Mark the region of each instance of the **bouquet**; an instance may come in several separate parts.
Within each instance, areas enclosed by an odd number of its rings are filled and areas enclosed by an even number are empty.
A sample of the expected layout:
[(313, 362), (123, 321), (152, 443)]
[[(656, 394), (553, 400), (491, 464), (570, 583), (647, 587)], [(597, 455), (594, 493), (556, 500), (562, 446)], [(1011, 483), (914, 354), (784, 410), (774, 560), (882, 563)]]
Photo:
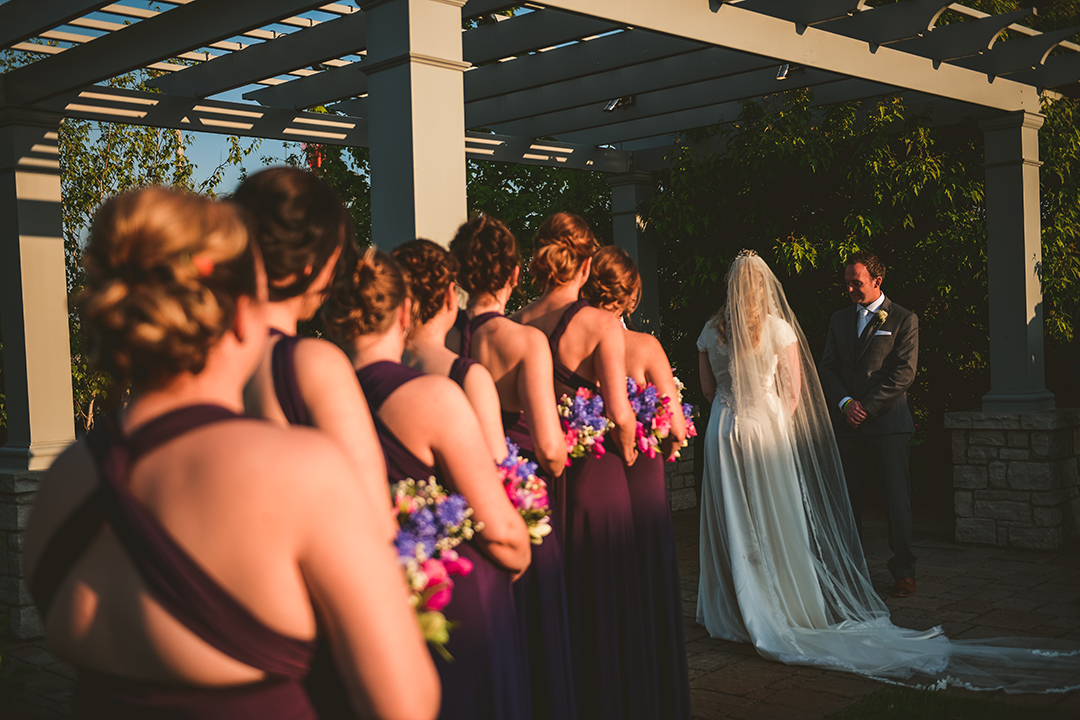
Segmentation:
[(603, 435), (613, 425), (604, 415), (604, 405), (602, 397), (584, 388), (578, 388), (574, 396), (563, 395), (558, 404), (558, 412), (560, 416), (568, 453), (567, 465), (569, 466), (574, 458), (580, 458), (590, 451), (598, 458), (605, 454)]
[(549, 505), (546, 482), (536, 476), (537, 464), (519, 455), (519, 447), (507, 438), (508, 456), (498, 466), (507, 495), (524, 520), (529, 531), (531, 544), (540, 545), (551, 530)]
[(682, 401), (685, 385), (680, 381), (678, 377), (673, 377), (677, 391), (677, 402), (680, 406), (685, 417), (687, 429), (686, 436), (689, 439), (697, 436), (697, 431), (693, 419), (695, 413), (693, 406), (689, 403), (685, 403)]
[(651, 459), (655, 457), (661, 441), (670, 434), (672, 417), (671, 398), (667, 396), (660, 396), (655, 386), (648, 382), (640, 387), (633, 378), (627, 377), (627, 394), (637, 419), (636, 444), (639, 451)]
[[(637, 418), (636, 439), (638, 450), (650, 458), (654, 458), (662, 441), (669, 436), (672, 428), (673, 405), (678, 406), (686, 419), (687, 430), (686, 435), (687, 439), (697, 436), (697, 431), (692, 419), (693, 409), (689, 403), (682, 403), (682, 392), (685, 387), (678, 378), (674, 378), (678, 396), (673, 400), (668, 395), (660, 396), (652, 382), (640, 387), (633, 378), (627, 377), (627, 389), (629, 400)], [(678, 458), (678, 451), (668, 459), (672, 461)], [(683, 447), (687, 444), (684, 440)]]
[(394, 543), (411, 592), (410, 602), (415, 608), (424, 637), (448, 661), (452, 659), (446, 649), (451, 625), (441, 611), (451, 601), (454, 575), (467, 576), (473, 569), (472, 562), (453, 550), (462, 542), (471, 538), (483, 526), (471, 520), (472, 510), (462, 495), (449, 493), (430, 477), (427, 481), (408, 479), (390, 485), (399, 527)]

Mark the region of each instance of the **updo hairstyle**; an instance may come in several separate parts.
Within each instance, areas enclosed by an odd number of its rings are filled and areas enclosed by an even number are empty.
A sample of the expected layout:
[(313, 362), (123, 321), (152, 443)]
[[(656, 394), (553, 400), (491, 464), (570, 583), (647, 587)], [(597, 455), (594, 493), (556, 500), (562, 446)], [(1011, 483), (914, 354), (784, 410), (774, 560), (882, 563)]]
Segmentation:
[(410, 279), (410, 293), (414, 304), (413, 309), (414, 321), (421, 326), (434, 318), (443, 307), (447, 291), (456, 280), (458, 272), (458, 260), (444, 248), (429, 240), (417, 239), (398, 246), (391, 255), (408, 275)]
[(604, 246), (594, 254), (590, 277), (581, 294), (594, 306), (606, 309), (618, 308), (627, 314), (632, 312), (638, 305), (642, 285), (639, 271), (629, 254), (622, 248), (615, 246)]
[(358, 257), (356, 252), (347, 247), (344, 269), (332, 286), (329, 297), (322, 310), (323, 318), (330, 336), (342, 344), (362, 335), (384, 333), (392, 324), (395, 313), (410, 294), (410, 280), (407, 272), (387, 253), (370, 247)]
[(547, 218), (538, 230), (534, 238), (534, 254), (530, 267), (530, 271), (536, 281), (543, 287), (564, 285), (570, 282), (586, 260), (594, 254), (600, 246), (585, 221), (579, 216), (569, 213), (558, 213)]
[(225, 334), (235, 319), (237, 297), (257, 295), (255, 259), (240, 207), (189, 193), (157, 186), (122, 193), (105, 202), (94, 219), (83, 258), (87, 281), (81, 301), (81, 314), (90, 331), (91, 356), (97, 366), (121, 382), (150, 385), (184, 372), (199, 373), (204, 369), (209, 349)]
[(334, 191), (315, 174), (292, 167), (274, 167), (252, 175), (239, 186), (232, 199), (247, 209), (252, 216), (254, 241), (259, 245), (266, 266), (270, 301), (279, 301), (302, 295), (307, 290), (338, 248), (353, 243), (352, 223), (348, 212)]
[(482, 215), (460, 226), (450, 245), (450, 251), (460, 264), (457, 283), (471, 296), (492, 294), (505, 287), (512, 277), (515, 269), (520, 266), (516, 239), (504, 223), (488, 216)]

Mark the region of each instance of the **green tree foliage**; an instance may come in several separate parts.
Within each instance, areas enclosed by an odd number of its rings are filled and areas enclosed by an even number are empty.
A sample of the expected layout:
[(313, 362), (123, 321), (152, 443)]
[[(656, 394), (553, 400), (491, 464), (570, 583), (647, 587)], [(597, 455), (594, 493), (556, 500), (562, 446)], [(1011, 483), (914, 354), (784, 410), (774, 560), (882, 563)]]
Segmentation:
[[(229, 137), (226, 158), (201, 181), (195, 179), (196, 167), (186, 153), (194, 141), (193, 135), (176, 130), (66, 118), (61, 122), (58, 138), (61, 173), (62, 215), (67, 275), (74, 411), (77, 428), (90, 429), (103, 404), (118, 401), (124, 389), (114, 387), (110, 378), (92, 367), (88, 356), (86, 335), (77, 312), (77, 302), (84, 283), (81, 263), (82, 251), (95, 213), (103, 201), (124, 190), (156, 184), (170, 185), (213, 196), (229, 166), (239, 166), (262, 142)], [(111, 86), (150, 92), (157, 91), (144, 83), (160, 71), (138, 71), (108, 81)], [(0, 55), (0, 72), (11, 69), (27, 62), (27, 53), (9, 52)], [(0, 393), (0, 423), (6, 424)], [(0, 367), (0, 388), (4, 387)]]
[[(911, 113), (896, 99), (814, 108), (812, 93), (803, 89), (747, 105), (735, 124), (697, 133), (674, 154), (672, 168), (661, 176), (661, 190), (646, 211), (659, 246), (665, 342), (684, 377), (697, 375), (693, 342), (707, 318), (723, 304), (724, 276), (731, 259), (742, 247), (756, 249), (778, 273), (814, 352), (821, 352), (830, 314), (849, 302), (840, 283), (844, 260), (857, 249), (874, 250), (889, 266), (883, 287), (888, 295), (920, 315), (920, 368), (910, 397), (919, 430), (917, 441), (930, 441), (932, 454), (944, 453), (943, 413), (975, 408), (990, 385), (982, 134), (974, 120), (942, 128), (929, 127), (928, 116)], [(1044, 307), (1050, 370), (1058, 366), (1072, 337), (1080, 293), (1080, 102), (1064, 99), (1045, 105), (1046, 122), (1041, 132)], [(1059, 402), (1076, 402), (1063, 381), (1055, 388), (1053, 372), (1047, 385), (1059, 393)]]

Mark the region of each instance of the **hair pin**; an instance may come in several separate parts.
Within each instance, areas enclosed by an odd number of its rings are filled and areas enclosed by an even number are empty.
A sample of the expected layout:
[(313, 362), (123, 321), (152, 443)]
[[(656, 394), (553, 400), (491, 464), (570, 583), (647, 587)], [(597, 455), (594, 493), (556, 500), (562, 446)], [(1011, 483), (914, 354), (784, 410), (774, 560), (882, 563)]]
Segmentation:
[(215, 267), (215, 263), (210, 257), (205, 254), (197, 254), (191, 258), (191, 263), (196, 269), (200, 277), (206, 277), (212, 274)]

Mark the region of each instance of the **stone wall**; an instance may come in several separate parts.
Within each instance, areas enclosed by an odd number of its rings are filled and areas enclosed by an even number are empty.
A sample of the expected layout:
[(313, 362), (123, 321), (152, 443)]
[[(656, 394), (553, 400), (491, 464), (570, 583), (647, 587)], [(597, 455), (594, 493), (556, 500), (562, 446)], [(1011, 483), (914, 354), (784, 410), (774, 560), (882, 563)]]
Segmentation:
[(672, 463), (665, 463), (665, 474), (671, 508), (672, 512), (694, 508), (698, 505), (697, 488), (697, 474), (695, 470), (695, 443), (692, 439), (689, 445), (681, 450), (679, 459)]
[(21, 558), (23, 545), (22, 534), (28, 521), (32, 502), (39, 486), (42, 473), (38, 471), (12, 471), (0, 470), (0, 614), (10, 613), (10, 632), (19, 639), (41, 636), (43, 631), (40, 619), (23, 581)]
[(1060, 409), (1049, 411), (1014, 414), (971, 412), (946, 414), (945, 426), (952, 434), (954, 501), (957, 541), (1037, 549), (1055, 549), (1080, 535), (1080, 409)]

